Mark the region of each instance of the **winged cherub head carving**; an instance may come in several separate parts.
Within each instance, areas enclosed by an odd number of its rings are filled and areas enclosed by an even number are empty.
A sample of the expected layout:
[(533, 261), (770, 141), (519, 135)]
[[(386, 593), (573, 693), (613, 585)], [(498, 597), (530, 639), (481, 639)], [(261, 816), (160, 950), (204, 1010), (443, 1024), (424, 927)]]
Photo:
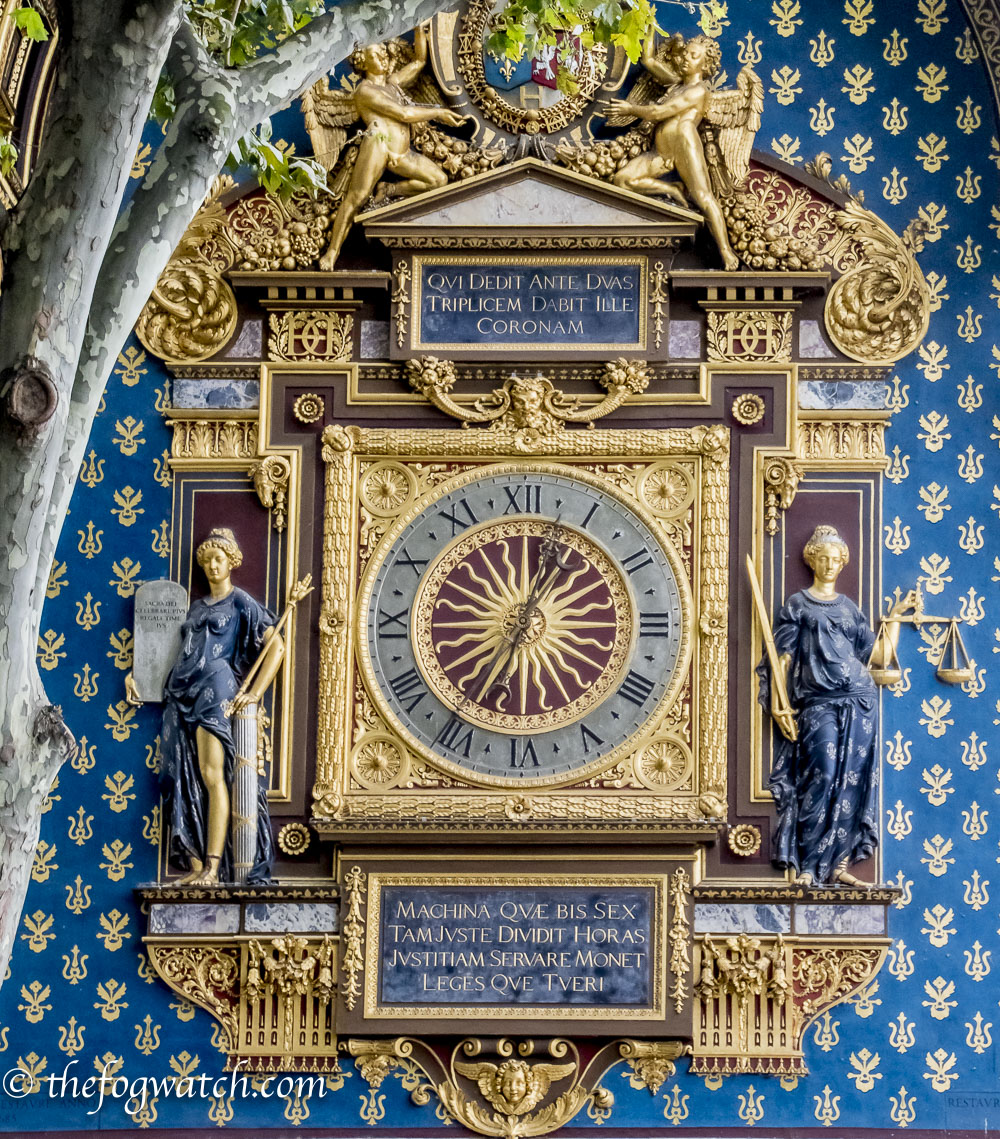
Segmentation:
[(455, 1068), (462, 1075), (477, 1082), (481, 1094), (494, 1108), (507, 1115), (520, 1116), (532, 1111), (548, 1093), (551, 1084), (576, 1072), (576, 1064), (537, 1063), (530, 1065), (522, 1059), (509, 1059), (498, 1066), (489, 1062), (467, 1063), (456, 1061)]

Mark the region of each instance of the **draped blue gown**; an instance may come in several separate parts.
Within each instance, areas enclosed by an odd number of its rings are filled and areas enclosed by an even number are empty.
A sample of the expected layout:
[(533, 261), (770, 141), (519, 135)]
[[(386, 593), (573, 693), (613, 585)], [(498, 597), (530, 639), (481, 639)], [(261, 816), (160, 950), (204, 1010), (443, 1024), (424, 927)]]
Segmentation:
[[(878, 721), (877, 689), (867, 666), (875, 638), (864, 615), (852, 601), (841, 595), (822, 601), (805, 589), (790, 596), (779, 613), (773, 632), (778, 655), (791, 655), (788, 680), (789, 698), (797, 714), (798, 738), (794, 743), (776, 732), (769, 783), (778, 812), (773, 855), (776, 865), (810, 873), (817, 884), (829, 882), (837, 865), (846, 858), (848, 865), (869, 858), (877, 845)], [(770, 711), (770, 670), (766, 658), (758, 667), (761, 703)]]
[[(222, 600), (200, 599), (192, 603), (183, 626), (181, 650), (166, 683), (161, 738), (161, 764), (160, 785), (164, 801), (165, 820), (169, 826), (168, 860), (173, 867), (188, 872), (193, 857), (205, 863), (208, 793), (200, 774), (195, 733), (200, 726), (220, 740), (224, 751), (224, 776), (227, 786), (232, 787), (235, 752), (230, 722), (223, 710), (223, 703), (234, 698), (246, 674), (263, 647), (266, 630), (275, 624), (276, 616), (241, 589), (235, 587)], [(258, 831), (255, 864), (247, 880), (256, 883), (269, 881), (274, 852), (269, 820), (266, 787), (261, 779), (258, 785)], [(219, 882), (232, 881), (231, 837), (228, 831), (219, 871)]]

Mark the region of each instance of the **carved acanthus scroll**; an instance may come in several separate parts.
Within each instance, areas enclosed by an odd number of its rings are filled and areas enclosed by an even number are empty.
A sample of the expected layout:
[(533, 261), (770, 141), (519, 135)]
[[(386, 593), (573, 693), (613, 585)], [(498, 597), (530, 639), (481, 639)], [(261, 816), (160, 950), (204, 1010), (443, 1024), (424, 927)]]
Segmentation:
[(235, 251), (227, 235), (228, 217), (219, 199), (233, 180), (219, 178), (164, 269), (136, 324), (136, 334), (145, 347), (161, 358), (192, 362), (205, 359), (217, 352), (232, 337), (237, 321), (237, 306), (234, 293), (221, 274), (233, 264)]
[(468, 405), (458, 404), (451, 395), (457, 379), (456, 369), (453, 363), (429, 355), (406, 363), (406, 371), (411, 387), (440, 410), (468, 425), (472, 423), (489, 424), (492, 430), (530, 439), (552, 435), (562, 430), (568, 422), (593, 424), (595, 420), (613, 412), (632, 395), (640, 393), (649, 385), (650, 369), (644, 362), (620, 358), (607, 364), (598, 381), (607, 394), (596, 406), (584, 406), (579, 399), (565, 395), (540, 373), (534, 377), (512, 376), (489, 396)]
[(922, 237), (917, 226), (911, 224), (900, 237), (881, 219), (853, 199), (837, 215), (837, 223), (845, 234), (852, 236), (861, 253), (860, 261), (835, 282), (827, 299), (824, 316), (827, 330), (836, 347), (853, 359), (869, 363), (890, 364), (908, 354), (923, 338), (928, 328), (931, 308), (929, 288), (913, 255), (922, 247)]

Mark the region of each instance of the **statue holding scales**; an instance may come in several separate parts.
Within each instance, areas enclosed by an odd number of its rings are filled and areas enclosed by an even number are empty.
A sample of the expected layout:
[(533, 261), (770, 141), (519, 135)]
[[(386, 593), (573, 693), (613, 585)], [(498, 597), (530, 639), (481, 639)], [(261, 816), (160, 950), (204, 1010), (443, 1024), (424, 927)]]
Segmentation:
[(850, 599), (836, 592), (836, 580), (849, 558), (848, 546), (833, 526), (817, 526), (802, 553), (813, 574), (813, 585), (790, 596), (780, 610), (772, 633), (749, 555), (747, 566), (767, 653), (758, 668), (761, 702), (779, 727), (768, 784), (778, 811), (773, 854), (776, 865), (792, 870), (799, 885), (836, 883), (864, 886), (848, 867), (871, 856), (877, 844), (878, 706), (876, 686), (895, 657), (903, 614), (919, 605), (919, 595), (913, 590), (892, 607), (877, 638), (865, 617)]

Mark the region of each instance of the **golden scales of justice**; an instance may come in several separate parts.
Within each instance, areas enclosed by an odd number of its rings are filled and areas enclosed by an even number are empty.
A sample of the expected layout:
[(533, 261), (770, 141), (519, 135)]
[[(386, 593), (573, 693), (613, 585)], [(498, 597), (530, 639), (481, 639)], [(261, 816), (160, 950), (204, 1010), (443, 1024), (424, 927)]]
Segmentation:
[[(961, 684), (975, 679), (974, 663), (970, 658), (958, 628), (962, 618), (929, 615), (922, 612), (923, 596), (918, 583), (916, 590), (918, 599), (916, 610), (912, 615), (893, 616), (890, 621), (902, 624), (935, 624), (948, 626), (936, 673), (939, 680), (949, 684)], [(784, 686), (761, 588), (756, 576), (751, 557), (747, 554), (746, 567), (756, 609), (764, 636), (765, 646), (773, 673), (777, 679), (775, 696), (777, 709), (793, 711)], [(887, 636), (888, 617), (882, 617), (874, 645), (889, 643), (885, 667), (871, 667), (870, 672), (876, 684), (887, 686), (897, 683), (902, 680), (902, 671), (897, 650), (891, 638)]]
[[(917, 593), (920, 599), (915, 613), (891, 618), (895, 622), (917, 625), (924, 624), (948, 625), (936, 673), (939, 680), (949, 684), (961, 684), (975, 679), (975, 670), (960, 633), (959, 626), (962, 618), (929, 615), (922, 612), (922, 594), (918, 584)], [(882, 617), (875, 644), (888, 642), (889, 651), (884, 668), (870, 668), (871, 674), (876, 683), (882, 685), (892, 685), (902, 680), (902, 671), (897, 651), (891, 640), (886, 637), (886, 629), (889, 619)]]

